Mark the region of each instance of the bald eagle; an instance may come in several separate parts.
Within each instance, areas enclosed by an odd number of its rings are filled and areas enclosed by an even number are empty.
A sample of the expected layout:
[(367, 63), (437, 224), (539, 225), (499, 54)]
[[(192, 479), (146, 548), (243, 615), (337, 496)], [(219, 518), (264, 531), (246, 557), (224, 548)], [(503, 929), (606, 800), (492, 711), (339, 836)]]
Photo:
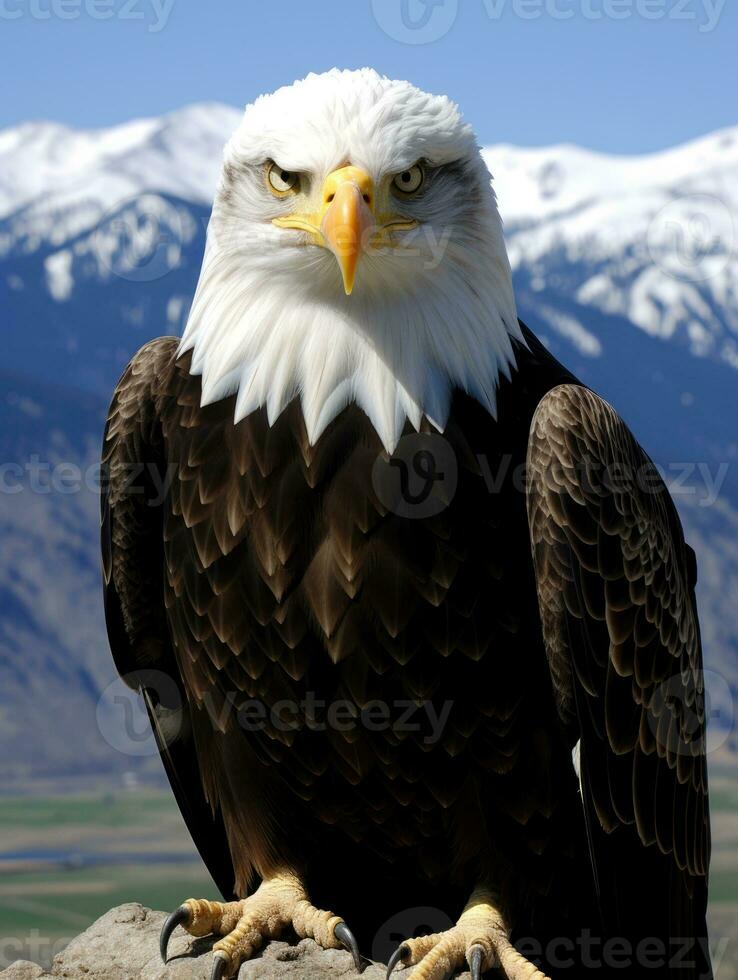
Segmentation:
[[(694, 557), (659, 473), (615, 411), (568, 372), (519, 320), (494, 190), (472, 131), (451, 101), (363, 70), (314, 75), (251, 104), (227, 146), (197, 290), (183, 337), (154, 339), (135, 355), (115, 390), (105, 434), (102, 536), (107, 624), (115, 663), (127, 683), (143, 692), (167, 773), (190, 831), (225, 901), (188, 899), (169, 917), (162, 934), (162, 953), (178, 923), (194, 936), (215, 935), (214, 979), (230, 975), (265, 942), (289, 932), (353, 954), (358, 970), (380, 927), (397, 914), (406, 934), (389, 960), (389, 972), (410, 967), (412, 980), (439, 980), (468, 965), (473, 979), (494, 968), (510, 980), (579, 975), (583, 969), (690, 978), (711, 976), (705, 919), (710, 840), (705, 752), (705, 713)], [(413, 909), (442, 912), (449, 926), (428, 934)]]

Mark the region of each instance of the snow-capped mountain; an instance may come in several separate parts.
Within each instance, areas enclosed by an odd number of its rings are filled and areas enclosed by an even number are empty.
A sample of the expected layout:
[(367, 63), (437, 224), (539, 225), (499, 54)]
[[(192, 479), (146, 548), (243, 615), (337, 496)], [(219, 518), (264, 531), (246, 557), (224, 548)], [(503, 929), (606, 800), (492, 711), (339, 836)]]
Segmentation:
[[(79, 757), (88, 770), (123, 770), (143, 763), (115, 752), (98, 731), (97, 694), (113, 676), (102, 623), (97, 574), (96, 490), (86, 474), (96, 458), (107, 398), (128, 357), (148, 338), (182, 329), (199, 270), (209, 212), (224, 146), (241, 113), (231, 107), (210, 103), (104, 130), (81, 131), (50, 123), (29, 123), (0, 132), (0, 296), (5, 340), (0, 378), (0, 445), (12, 468), (0, 472), (0, 661), (5, 676), (0, 693), (0, 747), (13, 741), (13, 751), (0, 751), (0, 777), (69, 769)], [(672, 483), (689, 537), (700, 556), (703, 631), (721, 732), (730, 730), (733, 688), (738, 689), (738, 625), (732, 612), (738, 604), (738, 436), (735, 430), (738, 400), (738, 126), (666, 152), (638, 157), (607, 156), (567, 145), (535, 150), (496, 145), (485, 150), (503, 214), (521, 315), (569, 367), (616, 405)], [(75, 490), (48, 484), (66, 462), (83, 477)], [(40, 483), (32, 467), (49, 465)]]
[[(485, 149), (506, 226), (512, 265), (529, 279), (531, 305), (545, 307), (552, 289), (595, 311), (623, 316), (649, 334), (683, 343), (697, 356), (712, 356), (738, 367), (738, 135), (737, 126), (665, 152), (641, 156), (606, 156), (571, 145), (531, 150), (502, 145)], [(217, 180), (223, 144), (237, 124), (240, 112), (225, 105), (202, 103), (156, 119), (145, 119), (102, 130), (75, 130), (53, 123), (28, 123), (0, 133), (0, 259), (43, 258), (45, 290), (54, 301), (69, 301), (76, 286), (91, 277), (104, 280), (113, 276), (149, 282), (179, 264), (182, 249), (199, 237)], [(561, 320), (557, 328), (585, 353), (598, 351), (597, 339), (586, 324)], [(9, 290), (22, 291), (25, 281), (20, 271), (4, 276)], [(128, 316), (135, 320), (141, 311), (130, 310)], [(183, 211), (174, 201), (187, 202)]]
[[(490, 148), (485, 155), (495, 178), (501, 210), (506, 221), (512, 266), (530, 271), (532, 289), (542, 293), (551, 286), (589, 308), (625, 316), (632, 323), (651, 335), (686, 344), (694, 354), (713, 356), (738, 367), (738, 135), (737, 126), (666, 152), (644, 156), (607, 156), (571, 146), (526, 150), (506, 146)], [(588, 330), (571, 334), (587, 350), (597, 349)]]
[(206, 204), (210, 202), (219, 171), (223, 145), (241, 117), (239, 111), (226, 105), (202, 103), (179, 110), (160, 118), (137, 120), (108, 129), (96, 130), (76, 130), (51, 122), (29, 122), (0, 132), (0, 218), (34, 202), (40, 213), (71, 206), (77, 209), (87, 201), (105, 211), (116, 203), (150, 189)]

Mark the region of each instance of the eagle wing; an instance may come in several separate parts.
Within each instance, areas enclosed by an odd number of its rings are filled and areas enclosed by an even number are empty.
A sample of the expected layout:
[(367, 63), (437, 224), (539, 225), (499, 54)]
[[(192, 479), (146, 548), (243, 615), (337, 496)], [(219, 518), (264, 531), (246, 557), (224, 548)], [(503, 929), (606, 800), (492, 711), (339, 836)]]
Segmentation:
[(696, 566), (693, 551), (686, 545), (675, 507), (656, 469), (614, 410), (587, 388), (567, 383), (551, 390), (540, 402), (531, 425), (527, 462), (528, 515), (544, 642), (560, 717), (571, 747), (579, 751), (581, 789), (604, 934), (632, 939), (649, 936), (667, 942), (683, 936), (696, 941), (695, 970), (682, 976), (709, 976), (705, 918), (710, 839), (705, 749), (705, 698), (700, 637), (695, 600)]
[(106, 424), (102, 454), (103, 472), (101, 508), (101, 536), (106, 624), (115, 664), (125, 683), (143, 694), (164, 766), (189, 830), (215, 882), (225, 897), (233, 896), (234, 872), (222, 818), (206, 796), (197, 762), (197, 720), (185, 692), (167, 624), (163, 588), (164, 563), (161, 495), (166, 469), (162, 459), (158, 401), (162, 395), (163, 381), (175, 356), (177, 340), (162, 337), (145, 346), (131, 362), (116, 388)]

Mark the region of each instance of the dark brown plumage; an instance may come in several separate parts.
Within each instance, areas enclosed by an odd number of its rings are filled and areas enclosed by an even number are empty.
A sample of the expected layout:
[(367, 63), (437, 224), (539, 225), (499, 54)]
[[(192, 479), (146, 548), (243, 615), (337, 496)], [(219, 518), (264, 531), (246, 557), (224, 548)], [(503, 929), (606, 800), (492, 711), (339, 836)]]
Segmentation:
[[(439, 479), (430, 492), (442, 502), (425, 516), (407, 516), (388, 504), (377, 468), (391, 466), (366, 416), (349, 406), (310, 447), (297, 401), (270, 428), (261, 410), (234, 426), (234, 398), (200, 408), (200, 385), (171, 337), (152, 342), (135, 357), (115, 390), (102, 455), (110, 477), (103, 505), (103, 552), (109, 634), (117, 667), (130, 684), (147, 690), (165, 765), (195, 841), (224, 894), (244, 892), (285, 858), (306, 869), (315, 901), (321, 893), (368, 937), (397, 908), (437, 903), (454, 919), (480, 875), (497, 883), (519, 936), (576, 936), (586, 927), (604, 936), (704, 937), (709, 834), (699, 633), (694, 601), (694, 562), (670, 499), (652, 466), (612, 408), (577, 383), (528, 332), (512, 380), (500, 382), (497, 420), (458, 390), (442, 437), (427, 426), (421, 445), (456, 464), (455, 486)], [(357, 714), (378, 703), (391, 705), (393, 723), (413, 703), (418, 731), (373, 730), (365, 724), (317, 730), (306, 697), (328, 704), (345, 701)], [(173, 677), (182, 703), (158, 703), (153, 670)], [(581, 738), (582, 795), (570, 752)], [(703, 954), (698, 965), (678, 976), (708, 976)], [(285, 723), (257, 712), (257, 705), (283, 712)], [(175, 707), (177, 736), (161, 723)], [(433, 717), (446, 720), (435, 740)]]

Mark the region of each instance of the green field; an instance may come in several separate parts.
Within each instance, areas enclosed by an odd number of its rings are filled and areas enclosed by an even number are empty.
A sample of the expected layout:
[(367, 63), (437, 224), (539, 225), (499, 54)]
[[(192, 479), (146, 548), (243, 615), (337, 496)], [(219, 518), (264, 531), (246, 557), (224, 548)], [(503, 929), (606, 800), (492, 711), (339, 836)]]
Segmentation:
[[(216, 891), (189, 838), (171, 794), (163, 791), (126, 790), (73, 796), (0, 798), (0, 968), (21, 957), (47, 965), (61, 947), (109, 908), (134, 900), (153, 908), (169, 910), (191, 895), (216, 897)], [(738, 782), (718, 778), (712, 787), (714, 842), (712, 881), (712, 944), (717, 953), (719, 980), (738, 980)]]
[(154, 908), (172, 909), (189, 895), (217, 897), (212, 883), (193, 846), (169, 792), (125, 791), (77, 796), (0, 799), (0, 853), (13, 856), (14, 860), (0, 859), (0, 967), (25, 956), (48, 965), (56, 951), (109, 908), (135, 900)]

